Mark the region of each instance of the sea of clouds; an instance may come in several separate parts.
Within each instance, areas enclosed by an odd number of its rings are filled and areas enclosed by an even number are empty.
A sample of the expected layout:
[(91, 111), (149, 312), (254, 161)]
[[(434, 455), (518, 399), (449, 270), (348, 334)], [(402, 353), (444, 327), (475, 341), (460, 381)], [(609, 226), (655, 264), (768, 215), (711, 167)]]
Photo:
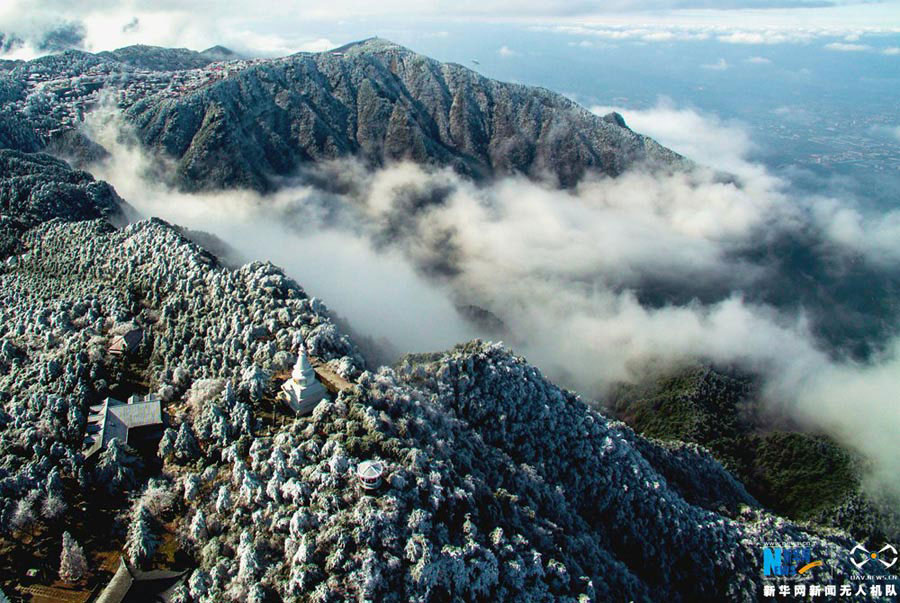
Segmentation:
[[(272, 260), (349, 322), (356, 332), (379, 343), (385, 359), (404, 352), (440, 350), (477, 336), (503, 340), (557, 381), (599, 400), (612, 384), (699, 360), (737, 368), (762, 376), (764, 400), (813, 429), (825, 431), (875, 460), (878, 481), (900, 492), (896, 385), (900, 372), (900, 346), (894, 338), (897, 315), (887, 299), (875, 316), (857, 308), (842, 287), (846, 281), (900, 283), (895, 265), (900, 255), (900, 211), (872, 215), (842, 199), (793, 195), (790, 185), (748, 158), (755, 146), (742, 125), (663, 102), (650, 111), (622, 111), (630, 125), (704, 165), (690, 172), (656, 173), (636, 169), (620, 177), (587, 180), (569, 192), (516, 176), (478, 185), (451, 172), (402, 162), (372, 171), (349, 159), (311, 167), (265, 198), (251, 191), (183, 193), (165, 184), (165, 162), (140, 150), (120, 118), (100, 110), (88, 117), (87, 133), (111, 152), (110, 158), (90, 168), (143, 214), (218, 236), (233, 248), (237, 260)], [(783, 251), (804, 256), (806, 264), (784, 263)], [(865, 354), (842, 341), (866, 339)], [(873, 286), (873, 294), (888, 298), (891, 290)], [(802, 282), (807, 274), (824, 275), (811, 284)]]

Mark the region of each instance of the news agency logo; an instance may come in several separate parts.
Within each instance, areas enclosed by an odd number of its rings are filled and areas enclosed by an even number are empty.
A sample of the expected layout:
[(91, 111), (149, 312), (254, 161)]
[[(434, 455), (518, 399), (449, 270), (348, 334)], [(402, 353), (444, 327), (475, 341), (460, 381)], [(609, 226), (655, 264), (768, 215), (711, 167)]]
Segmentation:
[[(866, 574), (853, 574), (849, 576), (833, 575), (821, 560), (813, 560), (813, 543), (804, 542), (785, 545), (762, 543), (758, 544), (763, 550), (763, 574), (767, 581), (763, 586), (763, 598), (792, 597), (802, 600), (820, 598), (824, 601), (850, 599), (881, 600), (886, 597), (890, 600), (896, 600), (898, 589), (896, 578), (888, 574), (880, 575), (879, 568), (889, 569), (898, 564), (898, 549), (889, 543), (872, 552), (859, 543), (852, 549), (845, 549), (841, 555), (846, 555), (857, 570), (865, 570)], [(823, 572), (811, 572), (815, 568), (823, 567)], [(817, 573), (816, 579), (811, 577)]]
[(812, 560), (812, 548), (808, 546), (763, 546), (763, 576), (770, 578), (787, 578), (803, 576), (813, 569), (824, 565), (822, 560)]
[(869, 551), (862, 544), (857, 544), (850, 552), (850, 561), (858, 570), (862, 570), (867, 564), (874, 561), (880, 563), (885, 569), (889, 569), (897, 563), (898, 559), (898, 552), (896, 548), (890, 544), (886, 544), (877, 551)]

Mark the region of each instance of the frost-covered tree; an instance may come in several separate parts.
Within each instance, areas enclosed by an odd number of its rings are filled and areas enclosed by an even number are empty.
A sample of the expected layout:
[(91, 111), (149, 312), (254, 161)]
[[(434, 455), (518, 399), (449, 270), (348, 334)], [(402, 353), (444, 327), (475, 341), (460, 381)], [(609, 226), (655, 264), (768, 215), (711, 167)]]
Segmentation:
[(107, 445), (106, 449), (101, 453), (95, 468), (95, 474), (97, 482), (104, 487), (111, 495), (120, 496), (124, 492), (135, 488), (138, 484), (138, 478), (137, 473), (142, 466), (140, 459), (123, 443), (117, 438), (113, 438)]
[(190, 523), (189, 534), (192, 541), (196, 544), (202, 544), (208, 536), (208, 530), (205, 515), (202, 509), (198, 509)]
[(176, 497), (171, 484), (164, 479), (155, 478), (150, 480), (138, 500), (137, 505), (147, 510), (154, 518), (158, 518), (171, 509), (175, 501)]
[(37, 518), (36, 508), (40, 495), (39, 491), (31, 491), (15, 505), (15, 509), (12, 515), (11, 525), (16, 530), (20, 532), (27, 532), (31, 533)]
[(174, 455), (175, 447), (175, 443), (178, 433), (174, 430), (168, 427), (164, 431), (158, 446), (158, 457), (163, 460), (168, 460)]
[(231, 413), (231, 419), (232, 433), (241, 434), (251, 434), (253, 425), (253, 414), (248, 405), (241, 402), (234, 403)]
[(191, 574), (188, 580), (188, 586), (190, 594), (194, 599), (200, 601), (205, 599), (209, 591), (209, 586), (210, 582), (208, 574), (203, 569), (196, 569)]
[(82, 547), (77, 542), (68, 531), (63, 533), (59, 573), (60, 579), (69, 583), (74, 583), (80, 580), (87, 572), (87, 564)]
[(139, 567), (146, 567), (156, 551), (159, 541), (155, 531), (155, 521), (149, 509), (139, 503), (132, 512), (126, 538), (125, 551), (132, 563)]
[(224, 514), (230, 511), (232, 507), (231, 492), (227, 485), (223, 484), (220, 487), (217, 494), (215, 504), (216, 511), (220, 514)]
[(202, 415), (207, 405), (216, 399), (222, 394), (225, 384), (222, 379), (199, 379), (193, 383), (187, 397), (188, 404), (190, 408), (192, 416), (195, 420)]
[(198, 459), (201, 455), (201, 451), (198, 443), (193, 431), (187, 421), (181, 423), (174, 445), (173, 453), (175, 458), (182, 463), (188, 463)]
[(62, 495), (54, 491), (48, 493), (44, 499), (41, 508), (41, 513), (44, 518), (51, 521), (61, 518), (66, 511), (68, 507)]
[(257, 365), (251, 365), (242, 371), (240, 385), (241, 390), (245, 391), (251, 400), (255, 402), (261, 400), (265, 392), (269, 382), (269, 375)]
[(237, 551), (238, 571), (235, 579), (241, 592), (249, 592), (253, 586), (260, 570), (260, 564), (255, 545), (254, 540), (250, 532), (245, 530), (241, 533), (239, 545)]
[(183, 481), (184, 497), (184, 501), (188, 503), (196, 500), (200, 493), (201, 478), (196, 474), (192, 473), (184, 477)]
[(188, 586), (183, 584), (176, 585), (168, 599), (169, 603), (193, 603)]

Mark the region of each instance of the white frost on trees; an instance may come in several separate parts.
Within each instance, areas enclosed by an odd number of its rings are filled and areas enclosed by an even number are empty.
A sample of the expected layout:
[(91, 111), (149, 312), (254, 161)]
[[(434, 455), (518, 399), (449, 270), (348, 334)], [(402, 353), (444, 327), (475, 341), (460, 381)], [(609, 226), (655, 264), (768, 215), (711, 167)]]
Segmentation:
[(139, 567), (146, 567), (155, 553), (159, 541), (155, 533), (154, 519), (150, 511), (144, 505), (138, 504), (131, 515), (131, 522), (128, 529), (125, 547), (125, 551), (132, 563)]
[(192, 540), (195, 544), (200, 544), (204, 542), (208, 536), (208, 530), (205, 515), (202, 509), (199, 509), (194, 515), (189, 528), (189, 533)]
[(250, 532), (245, 530), (241, 533), (239, 545), (237, 549), (238, 572), (235, 578), (236, 586), (239, 592), (249, 593), (256, 582), (258, 574), (260, 570), (260, 565), (253, 537)]
[(182, 463), (189, 463), (199, 458), (202, 454), (198, 443), (193, 431), (187, 421), (183, 421), (180, 426), (174, 443), (173, 452), (175, 459)]
[(168, 460), (174, 454), (175, 446), (175, 441), (177, 437), (177, 432), (167, 426), (160, 440), (158, 448), (158, 455), (161, 460)]
[(113, 438), (107, 445), (106, 449), (100, 453), (99, 459), (95, 468), (95, 473), (98, 483), (102, 484), (110, 494), (119, 495), (123, 492), (134, 488), (138, 483), (136, 471), (140, 464), (140, 460), (129, 452), (125, 444), (117, 438)]
[(68, 583), (74, 583), (79, 581), (87, 572), (87, 564), (82, 547), (77, 542), (68, 531), (63, 532), (59, 574), (61, 580)]

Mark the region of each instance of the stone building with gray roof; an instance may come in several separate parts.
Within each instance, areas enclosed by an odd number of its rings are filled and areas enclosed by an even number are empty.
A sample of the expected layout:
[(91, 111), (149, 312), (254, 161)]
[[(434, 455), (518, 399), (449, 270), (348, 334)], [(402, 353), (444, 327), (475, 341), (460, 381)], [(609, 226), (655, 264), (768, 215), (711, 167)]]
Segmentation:
[(86, 449), (85, 454), (88, 458), (106, 447), (113, 437), (136, 448), (142, 448), (158, 442), (162, 434), (163, 426), (162, 408), (160, 399), (154, 395), (143, 397), (134, 395), (130, 397), (126, 403), (112, 398), (107, 398), (100, 404), (91, 407), (84, 443)]
[(108, 351), (111, 355), (121, 356), (132, 352), (137, 349), (141, 342), (144, 334), (142, 329), (138, 328), (134, 328), (121, 335), (114, 337), (111, 342)]

